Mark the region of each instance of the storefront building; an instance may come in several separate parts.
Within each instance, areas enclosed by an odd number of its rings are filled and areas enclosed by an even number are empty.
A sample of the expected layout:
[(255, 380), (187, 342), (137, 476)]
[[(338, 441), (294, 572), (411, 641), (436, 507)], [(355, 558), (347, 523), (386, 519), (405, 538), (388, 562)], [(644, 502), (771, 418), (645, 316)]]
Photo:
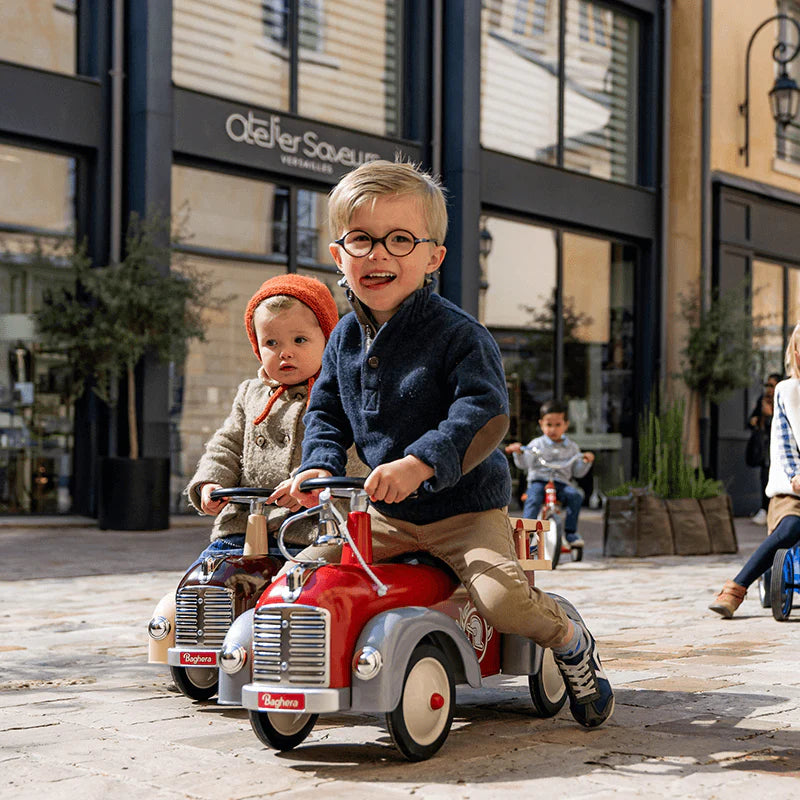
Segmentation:
[[(735, 5), (719, 0), (706, 0), (702, 3), (675, 2), (672, 12), (672, 69), (670, 77), (670, 150), (669, 229), (665, 278), (665, 318), (678, 318), (681, 294), (697, 288), (708, 297), (713, 291), (736, 293), (752, 315), (758, 358), (746, 389), (734, 391), (718, 405), (706, 408), (707, 428), (700, 445), (709, 471), (724, 481), (737, 515), (752, 515), (760, 506), (759, 470), (745, 466), (744, 453), (749, 433), (747, 423), (769, 373), (783, 373), (783, 355), (789, 334), (800, 318), (800, 121), (796, 116), (783, 125), (771, 113), (770, 94), (785, 68), (789, 78), (800, 83), (800, 4), (795, 0), (759, 0)], [(666, 376), (678, 372), (685, 331), (679, 323), (666, 326)]]
[[(328, 249), (325, 196), (341, 174), (372, 158), (408, 158), (441, 175), (449, 194), (450, 226), (439, 291), (484, 321), (502, 347), (512, 403), (511, 439), (535, 436), (539, 403), (555, 395), (568, 400), (574, 439), (598, 453), (594, 488), (606, 489), (632, 474), (636, 418), (662, 374), (662, 302), (667, 223), (665, 99), (670, 5), (657, 0), (600, 3), (583, 0), (171, 0), (7, 0), (0, 9), (0, 187), (0, 349), (0, 513), (95, 513), (98, 460), (116, 438), (124, 450), (127, 431), (90, 393), (74, 399), (58, 355), (40, 348), (31, 316), (46, 289), (63, 281), (63, 245), (76, 233), (98, 265), (118, 257), (128, 213), (170, 213), (180, 228), (179, 260), (210, 274), (231, 301), (211, 316), (207, 342), (192, 345), (186, 364), (143, 363), (141, 452), (171, 458), (173, 511), (186, 508), (180, 494), (207, 440), (227, 414), (237, 385), (257, 367), (242, 329), (243, 305), (264, 279), (285, 271), (316, 275), (331, 287), (344, 313), (346, 305)], [(48, 257), (36, 259), (35, 242)]]

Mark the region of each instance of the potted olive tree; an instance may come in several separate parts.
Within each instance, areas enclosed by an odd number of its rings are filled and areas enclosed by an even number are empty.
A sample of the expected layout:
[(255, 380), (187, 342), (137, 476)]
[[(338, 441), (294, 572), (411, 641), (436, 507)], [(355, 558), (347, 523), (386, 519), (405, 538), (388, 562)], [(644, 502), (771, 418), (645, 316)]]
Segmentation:
[(163, 273), (158, 265), (174, 262), (167, 218), (152, 216), (142, 219), (133, 214), (128, 227), (124, 257), (119, 263), (94, 268), (82, 249), (77, 247), (70, 260), (74, 279), (68, 287), (47, 292), (34, 320), (43, 343), (66, 354), (79, 387), (88, 385), (114, 412), (121, 384), (125, 386), (129, 451), (126, 457), (115, 453), (101, 461), (98, 489), (98, 524), (102, 529), (153, 530), (169, 527), (169, 459), (148, 457), (139, 450), (139, 422), (137, 412), (137, 364), (150, 352), (163, 361), (183, 362), (191, 339), (204, 340), (206, 327), (203, 311), (223, 302), (213, 296), (213, 285), (206, 277), (183, 266)]

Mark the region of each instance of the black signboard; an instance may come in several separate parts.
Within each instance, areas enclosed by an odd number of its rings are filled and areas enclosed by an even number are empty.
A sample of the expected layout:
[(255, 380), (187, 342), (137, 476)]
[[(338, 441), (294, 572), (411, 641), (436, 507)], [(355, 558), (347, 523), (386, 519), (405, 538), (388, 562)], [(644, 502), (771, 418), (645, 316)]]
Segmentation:
[(184, 89), (176, 89), (174, 97), (174, 153), (320, 181), (333, 184), (343, 175), (364, 162), (378, 159), (419, 161), (420, 154), (418, 145), (404, 141), (373, 136), (281, 112), (221, 99)]

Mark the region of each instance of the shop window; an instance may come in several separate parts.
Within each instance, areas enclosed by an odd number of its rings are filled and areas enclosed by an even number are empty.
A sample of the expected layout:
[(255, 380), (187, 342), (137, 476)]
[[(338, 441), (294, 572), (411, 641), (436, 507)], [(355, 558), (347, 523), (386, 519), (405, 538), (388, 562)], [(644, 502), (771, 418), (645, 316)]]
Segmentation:
[[(755, 380), (760, 382), (764, 377), (773, 372), (783, 373), (784, 330), (786, 326), (784, 322), (784, 267), (778, 264), (753, 259), (752, 266), (752, 311), (753, 323), (759, 355), (759, 362), (756, 368)], [(797, 319), (792, 314), (800, 311), (796, 270), (790, 270), (789, 293), (787, 300), (789, 307), (788, 320)]]
[(288, 27), (293, 24), (289, 0), (241, 0), (234, 15), (227, 0), (173, 0), (173, 78), (176, 85), (263, 107), (279, 110), (384, 136), (400, 135), (401, 15), (400, 0), (343, 0), (334, 4), (316, 0), (297, 1), (297, 47)]
[(753, 259), (751, 269), (752, 291), (752, 316), (755, 343), (759, 352), (759, 358), (753, 382), (760, 382), (768, 373), (784, 373), (784, 353), (788, 338), (800, 317), (800, 267)]
[[(321, 51), (323, 27), (322, 22), (322, 0), (300, 0), (299, 13), (299, 39), (300, 47), (308, 50)], [(289, 41), (289, 6), (290, 0), (262, 0), (262, 15), (265, 35), (283, 47), (288, 47)]]
[[(634, 292), (636, 250), (631, 246), (601, 238), (587, 236), (488, 216), (483, 225), (490, 232), (493, 244), (490, 255), (484, 259), (486, 294), (482, 301), (481, 317), (500, 345), (508, 381), (512, 418), (509, 436), (526, 442), (538, 434), (538, 414), (541, 403), (555, 395), (566, 401), (570, 410), (571, 437), (584, 449), (596, 451), (598, 458), (593, 474), (600, 490), (619, 484), (620, 474), (630, 475), (636, 412), (634, 407), (635, 319)], [(594, 487), (591, 481), (584, 489), (590, 493)]]
[(0, 39), (0, 59), (11, 62), (67, 74), (75, 74), (77, 69), (76, 57), (77, 27), (77, 0), (4, 0), (0, 5), (0, 30), (4, 31)]
[(75, 159), (23, 148), (0, 145), (0, 184), (5, 188), (0, 195), (0, 513), (62, 513), (71, 510), (70, 493), (75, 387), (69, 370), (61, 354), (44, 349), (38, 341), (33, 316), (40, 306), (44, 291), (70, 282), (68, 269), (75, 221), (74, 183)]
[(520, 0), (498, 8), (485, 3), (482, 22), (481, 144), (487, 148), (615, 181), (632, 184), (637, 180), (638, 81), (640, 28), (637, 19), (608, 5), (584, 0), (553, 0), (546, 2)]

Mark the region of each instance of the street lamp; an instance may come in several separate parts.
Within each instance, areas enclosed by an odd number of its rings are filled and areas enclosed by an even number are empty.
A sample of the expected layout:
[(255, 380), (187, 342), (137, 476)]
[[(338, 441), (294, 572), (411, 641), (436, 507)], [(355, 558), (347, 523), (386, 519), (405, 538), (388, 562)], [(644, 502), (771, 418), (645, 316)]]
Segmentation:
[(479, 232), (479, 253), (482, 258), (488, 258), (491, 252), (493, 244), (493, 236), (486, 226), (485, 220)]
[(740, 155), (745, 155), (745, 165), (749, 167), (749, 109), (750, 55), (754, 37), (768, 24), (777, 20), (784, 20), (793, 24), (798, 32), (798, 42), (788, 57), (785, 53), (788, 47), (785, 41), (779, 41), (772, 50), (772, 59), (782, 67), (781, 72), (769, 93), (769, 98), (773, 117), (776, 123), (784, 127), (790, 123), (796, 115), (800, 104), (800, 89), (797, 84), (788, 74), (786, 65), (797, 57), (800, 52), (800, 22), (785, 14), (777, 14), (763, 21), (753, 32), (748, 42), (746, 50), (745, 79), (745, 99), (738, 109), (745, 119), (745, 135), (744, 144), (739, 150)]

